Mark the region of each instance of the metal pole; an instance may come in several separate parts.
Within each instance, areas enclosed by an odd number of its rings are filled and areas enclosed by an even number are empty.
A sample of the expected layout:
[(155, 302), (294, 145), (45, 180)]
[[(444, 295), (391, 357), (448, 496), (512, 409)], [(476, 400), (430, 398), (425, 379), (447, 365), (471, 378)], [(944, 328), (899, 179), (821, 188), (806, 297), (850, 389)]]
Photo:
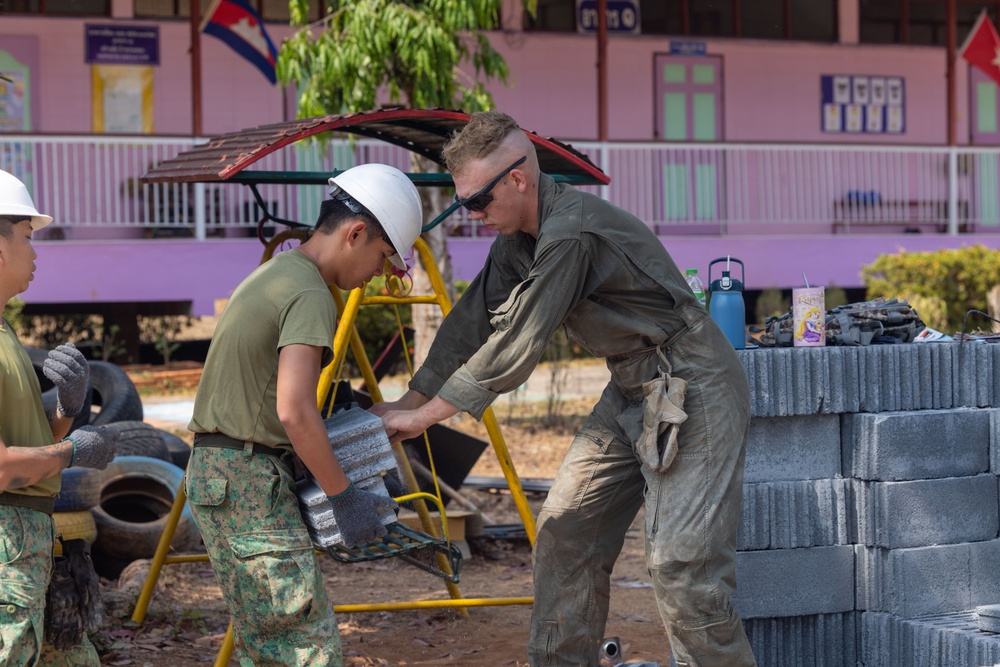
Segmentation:
[(955, 146), (957, 142), (957, 114), (956, 91), (956, 37), (957, 27), (956, 0), (947, 0), (946, 15), (946, 59), (947, 103), (947, 141), (949, 146)]
[(201, 14), (199, 0), (190, 0), (190, 26), (191, 48), (192, 123), (192, 136), (197, 137), (202, 136), (201, 71), (200, 36), (199, 26)]
[(608, 139), (607, 103), (607, 0), (597, 0), (597, 41), (598, 51), (597, 58), (598, 80), (598, 140), (605, 143)]

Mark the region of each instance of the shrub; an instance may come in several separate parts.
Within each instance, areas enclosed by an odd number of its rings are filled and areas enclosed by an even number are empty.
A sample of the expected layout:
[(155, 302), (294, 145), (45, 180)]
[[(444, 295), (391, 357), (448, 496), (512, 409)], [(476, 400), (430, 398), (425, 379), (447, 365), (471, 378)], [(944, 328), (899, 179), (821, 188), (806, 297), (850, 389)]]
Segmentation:
[[(947, 333), (960, 331), (965, 313), (972, 308), (987, 312), (987, 295), (991, 288), (1000, 282), (1000, 252), (979, 245), (928, 252), (905, 252), (881, 255), (872, 263), (861, 268), (868, 299), (883, 296), (887, 298), (898, 297), (910, 302), (928, 325)], [(921, 310), (916, 303), (921, 304), (927, 311)]]
[(777, 317), (789, 312), (791, 302), (790, 298), (783, 296), (782, 290), (774, 288), (770, 288), (761, 291), (756, 301), (755, 316), (755, 321), (761, 323), (766, 321), (768, 317)]

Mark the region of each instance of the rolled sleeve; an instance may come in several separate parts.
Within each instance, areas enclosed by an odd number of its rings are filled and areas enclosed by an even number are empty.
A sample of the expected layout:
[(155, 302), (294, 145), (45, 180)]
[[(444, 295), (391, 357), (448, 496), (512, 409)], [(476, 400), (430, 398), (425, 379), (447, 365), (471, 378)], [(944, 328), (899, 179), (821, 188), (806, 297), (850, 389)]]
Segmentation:
[(415, 372), (408, 385), (408, 388), (429, 397), (436, 396), (445, 383), (446, 379), (442, 377), (426, 366), (423, 366)]
[(438, 396), (463, 411), (467, 412), (477, 420), (481, 419), (485, 410), (489, 407), (499, 394), (488, 389), (481, 385), (465, 365), (458, 369), (441, 389)]

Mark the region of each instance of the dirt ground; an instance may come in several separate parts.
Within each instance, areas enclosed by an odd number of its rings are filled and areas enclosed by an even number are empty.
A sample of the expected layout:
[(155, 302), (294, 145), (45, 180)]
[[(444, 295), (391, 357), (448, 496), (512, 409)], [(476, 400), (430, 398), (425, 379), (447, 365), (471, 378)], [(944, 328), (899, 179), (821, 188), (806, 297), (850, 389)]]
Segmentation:
[[(103, 582), (110, 623), (95, 637), (105, 666), (174, 667), (213, 663), (228, 622), (228, 614), (208, 562), (166, 565), (145, 622), (138, 627), (128, 619), (149, 564), (140, 560), (128, 568), (117, 582)], [(530, 605), (474, 607), (465, 616), (451, 609), (338, 614), (346, 667), (463, 665), (471, 667), (526, 666)], [(650, 661), (669, 666), (669, 652), (644, 564), (641, 513), (628, 532), (627, 542), (613, 573), (611, 607), (605, 637), (619, 636), (625, 661)], [(553, 477), (572, 434), (587, 413), (592, 400), (575, 398), (564, 401), (552, 412), (547, 403), (516, 400), (494, 406), (513, 460), (522, 479)], [(448, 599), (444, 581), (397, 559), (343, 565), (324, 555), (319, 560), (334, 604), (350, 604)], [(531, 555), (528, 540), (514, 536), (509, 538), (469, 537), (470, 556), (462, 564), (459, 588), (465, 598), (531, 597), (532, 593)], [(460, 491), (496, 523), (518, 523), (517, 513), (508, 492), (464, 488)], [(503, 474), (491, 450), (487, 449), (470, 474), (495, 477)], [(486, 435), (481, 425), (465, 417), (450, 424), (477, 435)], [(536, 514), (545, 496), (529, 493), (530, 502)]]

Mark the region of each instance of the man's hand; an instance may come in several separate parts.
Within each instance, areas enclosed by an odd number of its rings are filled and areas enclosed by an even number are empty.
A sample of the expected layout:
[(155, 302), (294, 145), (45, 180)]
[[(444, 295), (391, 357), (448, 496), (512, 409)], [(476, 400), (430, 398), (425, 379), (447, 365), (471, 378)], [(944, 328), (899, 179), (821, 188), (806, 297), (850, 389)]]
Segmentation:
[(84, 404), (89, 376), (89, 366), (83, 354), (70, 342), (57, 347), (49, 353), (43, 364), (43, 373), (55, 386), (57, 390), (57, 409), (62, 415), (72, 418), (79, 414)]
[(387, 512), (398, 508), (397, 503), (391, 499), (359, 488), (352, 483), (347, 490), (335, 496), (328, 497), (333, 509), (333, 514), (345, 545), (349, 547), (369, 544), (387, 532), (380, 517)]
[(430, 398), (414, 390), (408, 390), (405, 394), (396, 401), (375, 403), (367, 410), (373, 414), (380, 417), (391, 411), (413, 410), (422, 406), (428, 402)]
[(74, 445), (71, 466), (83, 467), (104, 470), (116, 455), (116, 448), (119, 432), (106, 427), (84, 426), (72, 432), (68, 438)]
[(419, 436), (430, 424), (420, 419), (420, 414), (418, 410), (398, 410), (385, 413), (382, 418), (386, 432), (390, 442), (395, 443)]

